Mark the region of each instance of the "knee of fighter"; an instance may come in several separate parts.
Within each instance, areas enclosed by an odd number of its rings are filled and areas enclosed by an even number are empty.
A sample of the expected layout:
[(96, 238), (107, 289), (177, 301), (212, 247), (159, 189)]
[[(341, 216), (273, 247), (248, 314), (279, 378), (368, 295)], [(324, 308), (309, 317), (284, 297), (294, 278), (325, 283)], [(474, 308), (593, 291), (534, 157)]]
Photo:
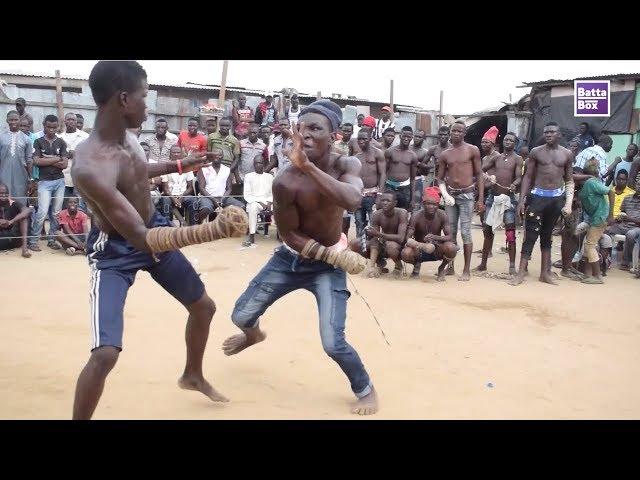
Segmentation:
[(339, 355), (343, 351), (346, 344), (345, 339), (340, 339), (332, 337), (333, 338), (328, 338), (322, 337), (322, 345), (325, 352), (329, 357), (334, 358)]
[(91, 365), (100, 375), (105, 376), (110, 372), (117, 362), (119, 355), (119, 351), (116, 347), (110, 346), (103, 346), (93, 350), (90, 360)]
[(235, 307), (231, 315), (231, 319), (234, 324), (235, 325), (240, 328), (248, 328), (252, 327), (255, 322), (253, 316), (242, 310), (242, 309)]

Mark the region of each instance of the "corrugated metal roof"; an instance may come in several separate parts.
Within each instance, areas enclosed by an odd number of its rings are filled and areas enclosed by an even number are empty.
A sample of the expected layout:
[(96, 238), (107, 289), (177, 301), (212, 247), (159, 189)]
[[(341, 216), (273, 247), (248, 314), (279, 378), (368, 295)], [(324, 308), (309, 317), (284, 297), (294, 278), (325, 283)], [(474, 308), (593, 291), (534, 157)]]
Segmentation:
[[(0, 72), (0, 75), (11, 75), (18, 76), (33, 77), (48, 78), (55, 79), (55, 76), (45, 73), (41, 73), (27, 72), (16, 70), (14, 71), (4, 71)], [(77, 80), (83, 80), (85, 81), (89, 79), (82, 77), (65, 75), (60, 77), (62, 79)]]
[(523, 82), (522, 87), (534, 87), (558, 85), (572, 82), (575, 80), (619, 80), (636, 78), (640, 79), (640, 73), (616, 73), (618, 74), (613, 74), (594, 76), (586, 77), (588, 76), (582, 76), (569, 79), (561, 80), (554, 79), (535, 82)]

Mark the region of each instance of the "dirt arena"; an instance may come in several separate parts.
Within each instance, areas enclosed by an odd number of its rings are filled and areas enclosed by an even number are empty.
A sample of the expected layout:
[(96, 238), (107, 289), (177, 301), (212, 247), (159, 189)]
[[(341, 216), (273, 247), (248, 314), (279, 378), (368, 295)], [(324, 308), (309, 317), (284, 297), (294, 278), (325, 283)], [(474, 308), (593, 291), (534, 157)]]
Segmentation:
[[(611, 270), (604, 285), (582, 285), (563, 278), (557, 288), (537, 282), (540, 252), (536, 250), (527, 282), (521, 287), (509, 287), (505, 281), (475, 277), (467, 284), (448, 276), (445, 285), (435, 282), (436, 263), (424, 264), (420, 280), (351, 277), (346, 338), (357, 348), (379, 392), (381, 409), (372, 419), (636, 419), (640, 417), (640, 320), (634, 308), (640, 282), (617, 270)], [(176, 385), (185, 360), (184, 331), (186, 316), (181, 306), (152, 281), (149, 275), (141, 271), (129, 295), (125, 310), (124, 351), (109, 378), (94, 419), (352, 419), (348, 406), (353, 398), (346, 377), (321, 349), (314, 298), (307, 291), (294, 292), (271, 307), (262, 319), (268, 340), (233, 357), (225, 357), (220, 349), (222, 341), (237, 330), (229, 318), (234, 302), (277, 245), (275, 239), (259, 237), (257, 249), (240, 249), (240, 240), (232, 239), (184, 249), (186, 256), (194, 262), (217, 306), (204, 364), (206, 378), (232, 401), (226, 404), (214, 404), (199, 393), (182, 391)], [(76, 378), (89, 354), (88, 266), (85, 257), (69, 257), (45, 247), (30, 260), (21, 259), (19, 250), (0, 253), (0, 266), (6, 286), (0, 291), (0, 335), (4, 342), (0, 352), (0, 419), (70, 419)], [(507, 256), (496, 252), (503, 243), (503, 232), (498, 232), (489, 271), (505, 272)], [(391, 344), (387, 346), (372, 316), (353, 284), (371, 305)], [(554, 237), (553, 260), (559, 258), (559, 237)], [(476, 250), (481, 244), (481, 230), (473, 229)], [(474, 253), (472, 267), (480, 261)], [(518, 231), (518, 253), (522, 236)]]

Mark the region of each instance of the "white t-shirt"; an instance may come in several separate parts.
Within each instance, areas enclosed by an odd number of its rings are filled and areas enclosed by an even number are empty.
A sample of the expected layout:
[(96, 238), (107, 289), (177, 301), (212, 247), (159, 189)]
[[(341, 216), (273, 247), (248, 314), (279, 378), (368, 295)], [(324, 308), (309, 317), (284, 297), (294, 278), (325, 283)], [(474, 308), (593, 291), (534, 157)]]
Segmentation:
[(166, 176), (168, 181), (169, 189), (171, 196), (179, 196), (183, 194), (187, 188), (189, 182), (193, 182), (194, 176), (192, 172), (189, 172), (181, 174), (174, 172)]
[(230, 174), (230, 169), (222, 163), (218, 172), (211, 166), (202, 168), (201, 170), (205, 179), (206, 185), (205, 190), (207, 196), (220, 197), (224, 196), (227, 184), (227, 180)]
[[(83, 131), (76, 129), (76, 131), (72, 133), (64, 132), (56, 135), (65, 141), (68, 153), (70, 151), (75, 151), (78, 144), (82, 141), (89, 137), (89, 134)], [(63, 170), (63, 173), (65, 181), (65, 186), (70, 187), (74, 187), (70, 172), (73, 160), (69, 158), (68, 163), (68, 167)]]

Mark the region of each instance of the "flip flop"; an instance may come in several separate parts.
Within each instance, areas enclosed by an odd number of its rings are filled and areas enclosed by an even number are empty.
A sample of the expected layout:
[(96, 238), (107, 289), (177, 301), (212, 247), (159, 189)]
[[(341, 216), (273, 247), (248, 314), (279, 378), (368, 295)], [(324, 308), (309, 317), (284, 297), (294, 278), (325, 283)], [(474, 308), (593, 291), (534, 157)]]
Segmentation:
[(604, 284), (604, 282), (600, 279), (598, 279), (594, 277), (588, 277), (581, 280), (581, 283), (588, 284)]

